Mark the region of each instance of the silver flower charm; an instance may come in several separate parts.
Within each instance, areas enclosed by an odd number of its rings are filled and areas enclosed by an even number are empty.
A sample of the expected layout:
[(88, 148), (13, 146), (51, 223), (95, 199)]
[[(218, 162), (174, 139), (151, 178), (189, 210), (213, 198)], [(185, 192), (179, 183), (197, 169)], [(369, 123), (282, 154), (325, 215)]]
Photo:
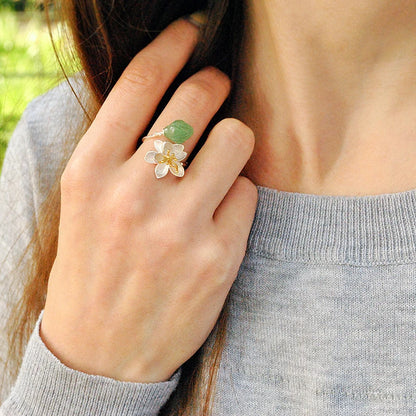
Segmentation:
[(162, 178), (167, 175), (169, 170), (174, 175), (178, 177), (183, 177), (185, 172), (183, 166), (182, 161), (187, 155), (182, 144), (174, 144), (168, 141), (156, 140), (155, 139), (154, 144), (156, 151), (148, 151), (145, 156), (145, 161), (149, 163), (156, 164), (155, 171), (156, 178)]

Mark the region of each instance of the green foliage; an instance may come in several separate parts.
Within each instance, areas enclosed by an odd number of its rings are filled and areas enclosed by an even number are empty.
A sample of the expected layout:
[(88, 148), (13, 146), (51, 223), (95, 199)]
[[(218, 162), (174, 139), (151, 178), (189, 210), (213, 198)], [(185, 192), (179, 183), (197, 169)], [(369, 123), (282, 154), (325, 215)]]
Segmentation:
[(8, 8), (15, 11), (20, 11), (31, 10), (35, 8), (35, 7), (39, 7), (42, 3), (38, 1), (32, 0), (0, 0), (0, 7), (3, 8)]
[(7, 143), (24, 109), (31, 100), (56, 85), (60, 78), (60, 74), (49, 36), (47, 26), (39, 12), (23, 13), (18, 13), (2, 9), (0, 13), (0, 166)]

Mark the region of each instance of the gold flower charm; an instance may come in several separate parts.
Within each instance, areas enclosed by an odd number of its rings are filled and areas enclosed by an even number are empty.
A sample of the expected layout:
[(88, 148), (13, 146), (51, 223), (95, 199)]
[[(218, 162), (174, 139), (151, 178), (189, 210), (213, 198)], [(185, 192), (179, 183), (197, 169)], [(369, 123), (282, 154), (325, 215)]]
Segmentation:
[(174, 175), (178, 177), (183, 177), (185, 172), (183, 166), (182, 161), (187, 155), (182, 144), (174, 144), (170, 142), (155, 139), (154, 144), (156, 151), (148, 151), (145, 156), (145, 161), (149, 163), (156, 164), (155, 171), (156, 178), (162, 178), (167, 175), (169, 170)]

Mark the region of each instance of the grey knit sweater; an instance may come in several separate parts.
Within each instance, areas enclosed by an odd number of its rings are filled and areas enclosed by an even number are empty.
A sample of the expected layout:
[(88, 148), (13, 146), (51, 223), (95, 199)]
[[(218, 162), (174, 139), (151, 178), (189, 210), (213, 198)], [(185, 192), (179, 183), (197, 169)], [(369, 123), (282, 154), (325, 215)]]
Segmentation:
[[(232, 289), (227, 341), (221, 364), (214, 406), (214, 416), (309, 415), (400, 416), (416, 414), (416, 190), (372, 196), (351, 197), (299, 194), (258, 187), (259, 201), (246, 255)], [(80, 118), (80, 109), (64, 84), (30, 103), (11, 140), (2, 172), (0, 194), (0, 260), (5, 261), (0, 272), (0, 313), (4, 324), (4, 313), (19, 293), (10, 291), (8, 277), (30, 235), (30, 219), (44, 199), (62, 155), (61, 137), (66, 128)], [(10, 391), (3, 391), (5, 399), (0, 410), (1, 416), (88, 415), (156, 415), (180, 382), (181, 368), (168, 381), (154, 384), (124, 383), (103, 377), (83, 374), (65, 367), (47, 349), (40, 339), (37, 326), (29, 343), (17, 383)], [(3, 330), (0, 340), (0, 352), (5, 343)]]

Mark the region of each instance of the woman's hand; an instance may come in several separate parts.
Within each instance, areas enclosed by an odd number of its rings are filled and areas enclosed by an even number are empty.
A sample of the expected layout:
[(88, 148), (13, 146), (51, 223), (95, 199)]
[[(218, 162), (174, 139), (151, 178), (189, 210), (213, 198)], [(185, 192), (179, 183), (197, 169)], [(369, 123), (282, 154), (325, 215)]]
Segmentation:
[[(136, 152), (136, 145), (164, 93), (190, 57), (197, 40), (197, 29), (183, 18), (171, 25), (133, 59), (109, 95), (91, 126), (76, 148), (61, 178), (61, 213), (57, 256), (51, 272), (46, 303), (41, 328), (41, 336), (53, 353), (67, 366), (87, 373), (105, 376), (124, 381), (143, 382), (158, 382), (166, 380), (201, 347), (213, 328), (243, 259), (257, 201), (257, 191), (254, 184), (239, 174), (252, 153), (254, 142), (252, 130), (235, 119), (226, 119), (217, 124), (181, 179), (169, 173), (162, 179), (156, 179), (153, 165), (145, 162), (144, 155), (153, 148), (154, 139), (147, 139)], [(229, 93), (230, 81), (224, 74), (213, 68), (206, 68), (191, 77), (179, 87), (153, 127), (151, 133), (159, 131), (176, 119), (183, 119), (194, 127), (194, 135), (185, 144), (185, 151), (189, 153)]]

